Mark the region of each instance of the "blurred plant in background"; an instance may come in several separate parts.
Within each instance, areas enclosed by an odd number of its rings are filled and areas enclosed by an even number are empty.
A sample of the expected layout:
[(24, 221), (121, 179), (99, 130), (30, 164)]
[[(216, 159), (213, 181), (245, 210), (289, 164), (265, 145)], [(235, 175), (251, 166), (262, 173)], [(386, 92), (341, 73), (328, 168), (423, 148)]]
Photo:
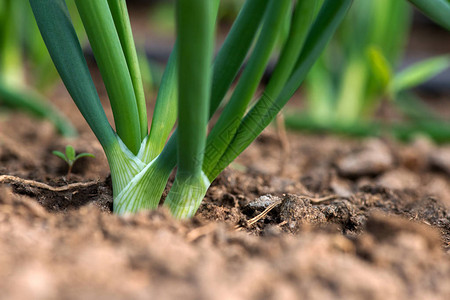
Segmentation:
[[(66, 117), (61, 114), (42, 94), (49, 91), (59, 79), (58, 75), (39, 32), (28, 1), (18, 0), (0, 0), (0, 107), (22, 110), (41, 118), (45, 118), (51, 121), (59, 132), (66, 136), (72, 136), (77, 133)], [(74, 4), (73, 0), (68, 2), (69, 6)]]
[[(307, 104), (306, 111), (299, 113), (289, 113), (286, 119), (286, 125), (291, 128), (329, 131), (360, 135), (376, 135), (386, 131), (401, 138), (408, 138), (419, 132), (425, 133), (438, 140), (450, 139), (450, 128), (418, 98), (409, 90), (428, 80), (450, 66), (450, 56), (435, 57), (414, 64), (399, 72), (395, 72), (400, 65), (411, 26), (412, 8), (404, 1), (378, 0), (376, 1), (355, 1), (349, 13), (322, 56), (312, 69), (305, 83)], [(408, 122), (381, 125), (373, 120), (384, 99), (389, 100)]]

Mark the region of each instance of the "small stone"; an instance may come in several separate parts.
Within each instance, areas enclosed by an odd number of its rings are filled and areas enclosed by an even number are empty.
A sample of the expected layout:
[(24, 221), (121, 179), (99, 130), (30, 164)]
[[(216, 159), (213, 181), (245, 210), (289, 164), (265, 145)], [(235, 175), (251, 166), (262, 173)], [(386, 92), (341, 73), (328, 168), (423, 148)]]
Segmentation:
[(397, 190), (414, 189), (419, 187), (420, 183), (420, 178), (414, 173), (410, 171), (403, 169), (397, 169), (388, 172), (384, 174), (377, 180), (377, 184), (385, 188)]
[(424, 136), (417, 136), (411, 144), (400, 148), (399, 152), (396, 154), (399, 160), (399, 164), (408, 169), (418, 171), (422, 171), (429, 167), (429, 153), (433, 151), (434, 146), (432, 142), (428, 137)]
[(393, 167), (394, 163), (394, 158), (389, 148), (382, 142), (378, 140), (370, 140), (361, 151), (355, 153), (351, 153), (339, 159), (336, 164), (340, 175), (347, 177), (357, 177), (378, 175), (387, 171)]
[(436, 167), (440, 169), (450, 175), (450, 147), (447, 147), (443, 148), (437, 149), (430, 154), (430, 162), (433, 167)]
[(342, 179), (338, 178), (333, 178), (330, 184), (330, 186), (334, 193), (340, 197), (344, 198), (348, 198), (353, 194), (352, 189), (349, 183)]
[(282, 200), (279, 197), (268, 194), (269, 195), (264, 195), (256, 199), (248, 204), (248, 207), (252, 207), (251, 208), (256, 210), (260, 209), (264, 209), (273, 204), (277, 202), (281, 203)]

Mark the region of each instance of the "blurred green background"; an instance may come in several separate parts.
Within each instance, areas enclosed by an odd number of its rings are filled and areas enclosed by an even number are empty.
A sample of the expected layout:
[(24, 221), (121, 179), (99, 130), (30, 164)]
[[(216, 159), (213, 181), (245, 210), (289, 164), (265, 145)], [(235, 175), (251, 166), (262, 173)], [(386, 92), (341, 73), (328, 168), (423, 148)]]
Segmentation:
[[(316, 132), (328, 132), (355, 136), (386, 135), (405, 140), (424, 133), (438, 142), (450, 141), (450, 50), (449, 34), (412, 9), (406, 1), (378, 0), (373, 1), (355, 1), (346, 19), (311, 72), (300, 90), (284, 110), (286, 128)], [(5, 113), (14, 109), (26, 111), (35, 116), (49, 119), (62, 135), (75, 135), (75, 129), (47, 98), (50, 98), (59, 80), (31, 15), (27, 0), (0, 0), (0, 112)], [(147, 91), (156, 91), (175, 38), (174, 11), (173, 0), (128, 0), (128, 4), (139, 53), (140, 63)], [(217, 49), (237, 14), (244, 0), (221, 0), (217, 37)], [(92, 51), (87, 43), (72, 0), (67, 0), (68, 5), (89, 62), (95, 67)], [(282, 38), (279, 42), (280, 49), (283, 43)], [(270, 75), (271, 67), (265, 72)]]

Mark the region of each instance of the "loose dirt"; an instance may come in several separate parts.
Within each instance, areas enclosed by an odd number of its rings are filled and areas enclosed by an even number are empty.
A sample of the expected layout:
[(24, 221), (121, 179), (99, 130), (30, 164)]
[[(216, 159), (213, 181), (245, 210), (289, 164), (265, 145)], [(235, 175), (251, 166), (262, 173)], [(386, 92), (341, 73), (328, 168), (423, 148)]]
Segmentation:
[[(450, 151), (448, 146), (437, 146), (422, 137), (407, 145), (383, 139), (349, 139), (341, 137), (293, 134), (288, 133), (289, 149), (281, 142), (275, 130), (269, 129), (226, 170), (212, 185), (196, 217), (188, 221), (174, 221), (164, 209), (127, 217), (118, 217), (112, 214), (112, 190), (107, 164), (100, 147), (69, 100), (63, 103), (56, 102), (71, 118), (80, 131), (79, 138), (69, 140), (60, 138), (47, 122), (31, 120), (26, 116), (15, 113), (2, 116), (0, 122), (0, 246), (0, 299), (358, 299), (450, 299), (450, 217)], [(92, 152), (97, 159), (84, 159), (75, 167), (73, 176), (67, 181), (64, 162), (51, 154), (51, 150), (63, 150), (66, 144), (72, 144), (78, 152)], [(9, 176), (40, 182), (61, 189), (46, 188), (27, 181), (21, 181)]]

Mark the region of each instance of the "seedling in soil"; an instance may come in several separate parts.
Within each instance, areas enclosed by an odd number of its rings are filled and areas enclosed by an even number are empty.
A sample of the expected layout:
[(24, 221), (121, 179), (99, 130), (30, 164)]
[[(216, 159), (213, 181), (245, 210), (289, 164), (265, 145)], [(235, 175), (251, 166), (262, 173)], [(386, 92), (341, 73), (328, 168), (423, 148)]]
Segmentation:
[(77, 155), (76, 154), (75, 150), (71, 145), (67, 145), (65, 150), (65, 154), (59, 151), (53, 151), (52, 153), (66, 162), (68, 166), (68, 170), (65, 178), (69, 178), (71, 174), (74, 163), (81, 158), (86, 157), (90, 157), (95, 158), (94, 154), (88, 153), (81, 153)]
[[(220, 0), (176, 0), (176, 17), (177, 39), (161, 82), (149, 131), (143, 85), (125, 0), (75, 0), (111, 103), (116, 131), (109, 124), (100, 102), (64, 0), (29, 0), (40, 30), (55, 65), (67, 89), (104, 149), (111, 171), (115, 213), (124, 214), (153, 209), (158, 206), (172, 170), (177, 166), (177, 174), (164, 204), (176, 218), (190, 217), (195, 214), (210, 184), (271, 122), (299, 87), (343, 19), (353, 0), (246, 0), (221, 48), (213, 61), (214, 29)], [(290, 29), (269, 82), (261, 96), (256, 95), (257, 89), (285, 25), (288, 16)], [(207, 126), (209, 120), (219, 107), (237, 77), (236, 86), (208, 135)], [(444, 0), (428, 0), (427, 7)], [(178, 129), (170, 135), (178, 117)], [(450, 13), (450, 6), (445, 2), (444, 8)], [(441, 12), (442, 6), (438, 11), (432, 9), (427, 13)], [(254, 96), (258, 99), (251, 108)], [(244, 65), (242, 73), (237, 76)]]

